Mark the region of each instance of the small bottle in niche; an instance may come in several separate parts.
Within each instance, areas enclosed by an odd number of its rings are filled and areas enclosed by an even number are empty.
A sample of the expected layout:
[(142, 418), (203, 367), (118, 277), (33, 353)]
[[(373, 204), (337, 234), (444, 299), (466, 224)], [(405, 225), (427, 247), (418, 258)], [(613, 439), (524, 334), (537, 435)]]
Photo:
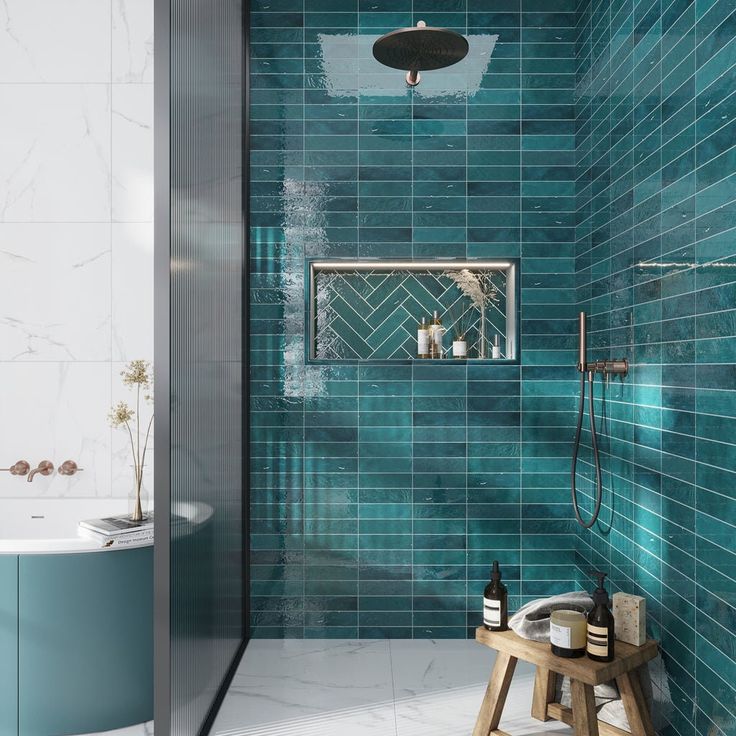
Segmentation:
[(492, 354), (492, 359), (501, 359), (500, 337), (497, 332), (493, 337)]
[(437, 310), (434, 310), (433, 317), (430, 327), (430, 352), (432, 358), (443, 358), (443, 343), (444, 329), (442, 325), (442, 321)]
[(602, 662), (611, 662), (614, 657), (614, 617), (609, 607), (610, 603), (608, 595), (604, 585), (604, 579), (607, 573), (597, 572), (595, 574), (598, 578), (598, 586), (593, 594), (594, 606), (587, 618), (587, 641), (586, 650), (588, 658)]
[(507, 588), (501, 581), (501, 574), (498, 561), (494, 561), (491, 576), (491, 581), (486, 587), (484, 593), (484, 598), (483, 621), (485, 628), (491, 631), (506, 631), (508, 628), (508, 611)]
[(430, 329), (427, 323), (426, 317), (422, 317), (422, 320), (418, 327), (417, 334), (417, 354), (418, 358), (430, 358)]

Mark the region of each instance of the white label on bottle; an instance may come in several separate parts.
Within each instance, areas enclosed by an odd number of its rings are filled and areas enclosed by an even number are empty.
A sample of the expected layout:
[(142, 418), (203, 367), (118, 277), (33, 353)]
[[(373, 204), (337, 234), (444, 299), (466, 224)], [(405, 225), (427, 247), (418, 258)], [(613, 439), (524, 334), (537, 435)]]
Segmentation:
[(483, 616), (484, 624), (490, 626), (501, 626), (501, 601), (489, 599), (484, 597), (484, 611)]
[(609, 650), (608, 631), (607, 627), (596, 626), (589, 624), (587, 626), (587, 653), (595, 655), (605, 657), (609, 655)]
[(425, 329), (419, 329), (417, 333), (418, 349), (418, 354), (423, 355), (429, 353), (429, 330)]
[(453, 341), (453, 355), (456, 357), (465, 357), (467, 354), (467, 341)]
[(550, 623), (550, 643), (563, 649), (571, 649), (571, 628), (553, 623)]

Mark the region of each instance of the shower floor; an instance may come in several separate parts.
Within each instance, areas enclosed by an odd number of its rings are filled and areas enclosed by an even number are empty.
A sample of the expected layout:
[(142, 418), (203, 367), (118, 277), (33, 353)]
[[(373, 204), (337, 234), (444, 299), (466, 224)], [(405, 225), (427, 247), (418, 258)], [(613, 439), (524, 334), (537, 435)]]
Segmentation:
[[(494, 652), (472, 641), (447, 640), (253, 640), (248, 647), (211, 731), (218, 736), (423, 736), (470, 736), (494, 660)], [(519, 662), (500, 727), (515, 736), (550, 733), (571, 734), (571, 728), (554, 721), (543, 724), (529, 715), (534, 674), (532, 666)]]

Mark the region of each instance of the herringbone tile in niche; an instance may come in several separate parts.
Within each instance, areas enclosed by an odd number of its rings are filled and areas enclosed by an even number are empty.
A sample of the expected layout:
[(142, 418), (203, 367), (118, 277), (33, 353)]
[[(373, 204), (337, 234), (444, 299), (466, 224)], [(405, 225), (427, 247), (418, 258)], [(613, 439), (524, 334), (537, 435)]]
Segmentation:
[(423, 316), (430, 320), (435, 309), (439, 312), (446, 332), (444, 343), (449, 354), (456, 331), (466, 334), (470, 358), (479, 358), (483, 322), (487, 358), (494, 333), (499, 335), (501, 346), (506, 344), (506, 277), (503, 272), (487, 270), (474, 272), (484, 292), (495, 294), (495, 298), (488, 299), (482, 322), (481, 313), (448, 273), (436, 271), (376, 270), (372, 271), (318, 271), (315, 278), (316, 321), (314, 356), (320, 360), (404, 360), (416, 357), (417, 326)]

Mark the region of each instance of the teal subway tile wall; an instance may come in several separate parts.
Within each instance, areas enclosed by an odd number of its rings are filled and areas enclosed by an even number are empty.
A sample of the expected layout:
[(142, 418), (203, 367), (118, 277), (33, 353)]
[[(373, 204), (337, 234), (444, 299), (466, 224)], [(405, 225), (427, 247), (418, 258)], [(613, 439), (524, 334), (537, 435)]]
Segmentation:
[[(575, 413), (575, 76), (576, 8), (573, 0), (253, 0), (251, 22), (251, 412), (252, 620), (254, 637), (464, 637), (480, 622), (482, 593), (493, 558), (501, 560), (513, 607), (532, 598), (577, 586), (576, 541), (568, 490), (570, 443)], [(305, 263), (311, 258), (520, 259), (520, 362), (305, 365)], [(469, 56), (454, 67), (425, 73), (418, 88), (408, 89), (403, 72), (380, 66), (371, 55), (372, 44), (382, 33), (422, 21), (456, 30), (469, 38)]]
[(577, 196), (576, 283), (579, 306), (590, 314), (591, 357), (628, 357), (633, 367), (625, 382), (596, 387), (603, 435), (605, 492), (602, 519), (591, 532), (579, 531), (577, 544), (581, 581), (591, 567), (609, 570), (613, 588), (647, 596), (649, 634), (661, 640), (673, 710), (666, 734), (723, 736), (736, 733), (736, 547), (736, 433), (736, 237), (736, 134), (734, 79), (736, 17), (733, 0), (616, 0), (583, 0), (578, 4), (576, 103)]

